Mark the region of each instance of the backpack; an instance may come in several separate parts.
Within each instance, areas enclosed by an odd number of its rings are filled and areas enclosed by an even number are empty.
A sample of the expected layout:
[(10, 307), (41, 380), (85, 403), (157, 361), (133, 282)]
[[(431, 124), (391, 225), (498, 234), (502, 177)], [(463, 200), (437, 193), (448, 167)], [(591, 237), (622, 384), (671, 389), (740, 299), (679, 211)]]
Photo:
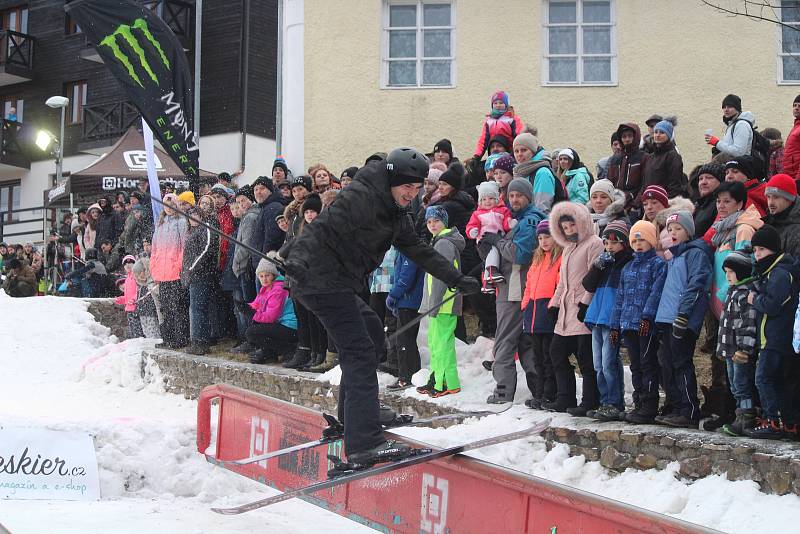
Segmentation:
[(744, 121), (751, 128), (752, 133), (751, 156), (756, 159), (758, 166), (757, 171), (759, 172), (758, 179), (762, 180), (767, 177), (769, 168), (770, 152), (770, 143), (749, 121), (742, 119), (737, 119), (731, 127), (731, 134), (733, 137), (733, 131), (737, 123)]

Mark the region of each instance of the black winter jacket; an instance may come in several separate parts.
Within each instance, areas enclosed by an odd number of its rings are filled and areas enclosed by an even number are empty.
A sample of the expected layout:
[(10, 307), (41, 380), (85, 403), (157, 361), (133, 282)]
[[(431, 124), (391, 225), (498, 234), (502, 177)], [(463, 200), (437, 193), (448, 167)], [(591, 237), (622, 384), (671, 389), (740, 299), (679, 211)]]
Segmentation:
[[(257, 231), (261, 239), (258, 248), (263, 253), (279, 250), (283, 244), (286, 236), (284, 232), (279, 228), (275, 219), (279, 215), (283, 213), (286, 206), (289, 202), (289, 199), (284, 198), (279, 191), (275, 191), (263, 203), (259, 205), (261, 209), (258, 224)], [(251, 259), (254, 269), (262, 257), (252, 255)]]
[(413, 262), (450, 286), (454, 286), (461, 273), (431, 247), (423, 242), (415, 233), (410, 215), (396, 204), (391, 194), (389, 174), (383, 165), (367, 165), (359, 171), (351, 185), (341, 191), (334, 202), (298, 235), (281, 249), (280, 255), (286, 259), (288, 277), (291, 282), (293, 295), (362, 292), (367, 275), (379, 266), (386, 252), (392, 244)]
[(794, 204), (782, 212), (774, 215), (768, 214), (763, 218), (764, 222), (774, 227), (778, 232), (780, 236), (784, 251), (796, 258), (800, 258), (800, 202), (795, 200)]
[[(219, 236), (207, 228), (200, 226), (194, 227), (190, 226), (184, 246), (181, 276), (181, 280), (185, 286), (194, 281), (213, 278), (217, 276), (217, 266), (219, 259)], [(205, 220), (213, 225), (217, 222)]]
[(716, 202), (716, 198), (713, 192), (705, 196), (698, 198), (695, 202), (695, 210), (693, 216), (695, 227), (695, 238), (702, 238), (715, 221), (717, 216)]
[(669, 199), (677, 196), (686, 194), (686, 185), (683, 172), (683, 161), (681, 156), (676, 150), (673, 142), (669, 141), (662, 145), (654, 145), (654, 151), (650, 156), (644, 171), (642, 191), (650, 185), (658, 185), (666, 189)]

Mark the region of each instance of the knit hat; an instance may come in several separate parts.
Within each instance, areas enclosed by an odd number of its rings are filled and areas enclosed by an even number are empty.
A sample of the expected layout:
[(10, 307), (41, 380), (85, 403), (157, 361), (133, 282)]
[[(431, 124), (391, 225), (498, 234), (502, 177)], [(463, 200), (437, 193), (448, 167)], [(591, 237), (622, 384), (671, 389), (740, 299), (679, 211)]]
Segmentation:
[(299, 175), (292, 178), (290, 184), (292, 188), (299, 186), (304, 187), (310, 193), (312, 189), (312, 181), (310, 176), (306, 175)]
[(504, 135), (497, 134), (491, 137), (489, 141), (488, 146), (489, 148), (494, 143), (498, 143), (502, 145), (506, 152), (510, 152), (511, 148), (509, 145), (510, 139)]
[(608, 224), (603, 231), (602, 235), (603, 239), (612, 236), (618, 241), (628, 244), (629, 242), (630, 226), (625, 220), (616, 220), (609, 223)]
[(271, 262), (265, 258), (261, 258), (259, 262), (256, 269), (256, 274), (262, 273), (273, 274), (274, 276), (278, 276), (278, 271), (275, 265)]
[(263, 186), (267, 188), (270, 192), (274, 191), (273, 185), (271, 179), (265, 176), (259, 176), (252, 182), (251, 186), (253, 189), (257, 186)]
[(274, 161), (272, 168), (272, 172), (276, 168), (281, 168), (284, 172), (284, 174), (288, 177), (289, 174), (291, 174), (285, 161), (282, 156), (277, 156)]
[(250, 200), (251, 202), (255, 202), (255, 197), (253, 191), (252, 186), (248, 185), (244, 185), (236, 191), (235, 195), (236, 197), (240, 196), (244, 196)]
[(532, 134), (526, 132), (521, 134), (520, 134), (514, 139), (513, 143), (513, 147), (522, 146), (529, 148), (534, 154), (539, 150), (539, 142), (537, 138)]
[(724, 97), (722, 103), (722, 107), (730, 106), (735, 108), (739, 112), (743, 111), (742, 110), (741, 98), (738, 96), (733, 94), (729, 94)]
[(698, 177), (703, 174), (708, 174), (716, 178), (719, 182), (723, 182), (725, 179), (725, 167), (719, 164), (709, 163), (700, 166), (696, 173)]
[(322, 202), (321, 198), (318, 194), (314, 193), (306, 197), (302, 205), (301, 213), (305, 214), (305, 211), (310, 210), (314, 211), (319, 214), (322, 210)]
[(177, 197), (180, 201), (186, 202), (192, 206), (194, 206), (196, 202), (194, 194), (190, 191), (186, 191), (182, 193)]
[(742, 155), (733, 160), (728, 161), (725, 165), (725, 169), (733, 168), (737, 169), (744, 174), (749, 179), (757, 178), (755, 167), (755, 161), (752, 156)]
[(478, 185), (478, 198), (479, 202), (485, 198), (494, 198), (499, 200), (499, 183), (492, 181), (482, 182), (482, 183)]
[(649, 127), (661, 121), (662, 121), (663, 117), (661, 115), (657, 114), (652, 114), (645, 122), (645, 124)]
[(615, 142), (621, 142), (620, 136), (618, 132), (616, 131), (615, 131), (611, 133), (610, 144), (614, 145), (612, 144)]
[(217, 180), (221, 182), (223, 181), (226, 182), (230, 182), (232, 179), (230, 173), (226, 172), (222, 172), (217, 175)]
[[(178, 197), (178, 196), (173, 193), (169, 193), (165, 195), (164, 195), (162, 200), (164, 201), (162, 202), (168, 202), (177, 203)], [(89, 207), (89, 211), (90, 213), (93, 208), (100, 210), (99, 206), (100, 205), (94, 204)]]
[(673, 139), (674, 129), (674, 125), (670, 122), (666, 120), (660, 120), (654, 127), (654, 131), (661, 131), (667, 134), (669, 140)]
[(212, 194), (216, 193), (228, 198), (232, 197), (234, 194), (233, 190), (221, 184), (216, 184), (210, 188)]
[(443, 170), (437, 168), (431, 167), (428, 172), (427, 180), (438, 183), (444, 171), (441, 171)]
[(513, 156), (509, 154), (504, 154), (494, 162), (494, 169), (499, 169), (509, 173), (513, 175), (513, 169), (515, 165), (515, 160)]
[(780, 173), (782, 174), (775, 174), (766, 184), (765, 194), (779, 196), (791, 201), (795, 200), (797, 196), (797, 185), (794, 179), (787, 174)]
[(590, 189), (590, 196), (597, 192), (603, 193), (613, 200), (614, 194), (615, 189), (614, 185), (610, 180), (606, 179), (602, 179), (594, 182), (594, 183)]
[(536, 231), (537, 235), (542, 234), (551, 235), (550, 229), (550, 225), (549, 220), (545, 218), (541, 221), (540, 221), (536, 227)]
[(750, 255), (738, 250), (729, 253), (725, 258), (722, 265), (723, 269), (730, 269), (736, 274), (738, 282), (739, 281), (752, 277), (753, 263)]
[(800, 94), (796, 96), (793, 102), (793, 104), (796, 103), (800, 103)]
[(463, 186), (464, 168), (459, 162), (453, 162), (448, 168), (440, 177), (439, 181), (449, 184), (451, 186), (456, 190), (460, 190)]
[(667, 227), (671, 223), (678, 223), (685, 229), (690, 239), (695, 235), (695, 225), (691, 212), (684, 210), (679, 211), (671, 214), (667, 217), (666, 222)]
[(511, 192), (517, 192), (522, 194), (527, 197), (528, 201), (532, 202), (533, 193), (533, 189), (531, 183), (527, 179), (523, 178), (515, 178), (510, 181), (507, 187), (507, 193), (510, 195)]
[(436, 143), (433, 149), (433, 153), (439, 152), (439, 151), (447, 153), (450, 157), (451, 161), (453, 157), (453, 151), (452, 144), (450, 140), (445, 138), (441, 140)]
[(440, 205), (435, 205), (427, 208), (425, 212), (425, 219), (426, 223), (431, 218), (440, 220), (445, 225), (443, 226), (448, 227), (448, 214), (444, 207)]
[(497, 153), (488, 156), (485, 162), (484, 166), (484, 170), (487, 172), (493, 170), (495, 164), (497, 160), (506, 153)]
[(355, 178), (356, 175), (359, 169), (355, 166), (352, 166), (347, 168), (341, 173), (340, 177), (342, 178), (347, 177), (352, 178), (350, 179)]
[(122, 261), (122, 265), (124, 265), (127, 263), (134, 263), (136, 262), (136, 258), (132, 255), (128, 254), (123, 257)]
[(661, 203), (665, 208), (669, 206), (669, 202), (668, 195), (666, 191), (663, 187), (656, 185), (652, 185), (647, 187), (642, 194), (642, 201), (649, 199), (655, 200)]
[(499, 90), (492, 94), (490, 104), (493, 105), (495, 101), (501, 100), (507, 108), (509, 105), (509, 99), (507, 93), (501, 90)]
[(781, 239), (779, 234), (776, 229), (772, 226), (765, 224), (752, 235), (750, 242), (752, 247), (762, 247), (768, 249), (774, 253), (780, 253), (782, 250)]
[(558, 157), (563, 156), (565, 156), (574, 161), (576, 158), (575, 154), (573, 150), (569, 148), (559, 150)]
[(651, 222), (643, 220), (639, 220), (629, 229), (629, 238), (632, 246), (634, 239), (642, 239), (649, 243), (654, 249), (657, 245), (657, 229)]

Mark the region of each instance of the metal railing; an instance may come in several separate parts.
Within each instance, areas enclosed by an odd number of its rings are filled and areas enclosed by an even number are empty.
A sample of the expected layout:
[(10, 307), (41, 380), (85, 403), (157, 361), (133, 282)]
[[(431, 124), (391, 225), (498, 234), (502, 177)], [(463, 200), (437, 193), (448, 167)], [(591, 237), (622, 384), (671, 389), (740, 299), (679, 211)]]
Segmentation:
[(12, 65), (31, 70), (33, 69), (33, 38), (29, 35), (11, 30), (1, 30), (0, 35), (0, 64), (5, 65)]
[(113, 102), (99, 103), (87, 105), (83, 107), (84, 119), (82, 125), (82, 141), (93, 141), (118, 137), (124, 134), (139, 118), (139, 112), (130, 101), (115, 101)]
[[(11, 237), (16, 237), (24, 235), (38, 235), (45, 236), (47, 232), (46, 224), (50, 218), (43, 218), (42, 211), (46, 208), (43, 206), (38, 207), (15, 209), (11, 211), (0, 211), (0, 241), (4, 241)], [(27, 225), (31, 226), (37, 224), (36, 228), (22, 231), (20, 226)], [(22, 213), (32, 213), (28, 218), (17, 218)]]

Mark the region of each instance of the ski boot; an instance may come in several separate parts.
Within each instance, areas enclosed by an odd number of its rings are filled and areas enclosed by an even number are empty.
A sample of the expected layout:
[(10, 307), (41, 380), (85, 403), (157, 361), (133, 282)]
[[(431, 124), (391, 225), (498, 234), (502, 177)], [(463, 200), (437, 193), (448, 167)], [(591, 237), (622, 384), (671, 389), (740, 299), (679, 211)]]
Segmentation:
[(406, 425), (413, 421), (413, 416), (409, 414), (399, 414), (390, 407), (381, 403), (380, 406), (379, 420), (383, 428), (388, 428)]
[(347, 455), (347, 461), (343, 461), (337, 456), (328, 454), (328, 458), (334, 467), (327, 472), (328, 478), (335, 478), (355, 473), (355, 472), (370, 468), (379, 463), (396, 462), (414, 456), (431, 452), (431, 449), (415, 449), (403, 443), (392, 440), (387, 440), (372, 448), (363, 451)]
[(326, 428), (322, 430), (322, 439), (341, 439), (344, 435), (344, 425), (337, 419), (331, 415), (323, 413), (323, 417), (328, 424)]

